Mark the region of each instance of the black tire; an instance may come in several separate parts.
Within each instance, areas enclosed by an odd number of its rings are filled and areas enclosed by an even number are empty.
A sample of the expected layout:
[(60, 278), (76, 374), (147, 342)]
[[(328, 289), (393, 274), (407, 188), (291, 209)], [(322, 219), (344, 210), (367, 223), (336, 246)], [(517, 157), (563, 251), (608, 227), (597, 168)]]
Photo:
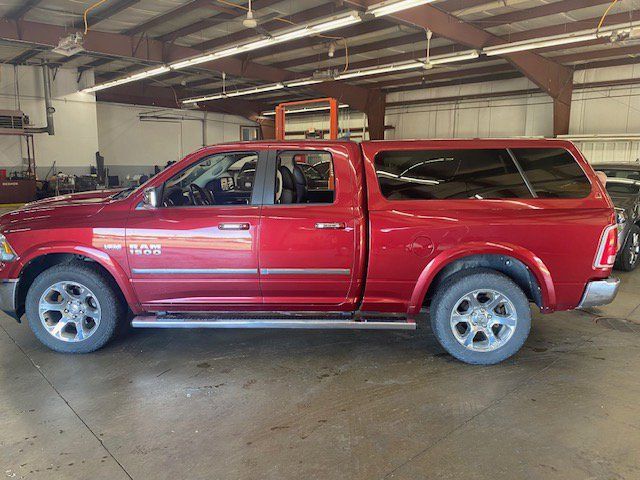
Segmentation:
[(615, 263), (615, 268), (624, 271), (632, 271), (637, 267), (640, 262), (640, 255), (638, 251), (638, 245), (634, 245), (634, 238), (640, 238), (640, 227), (637, 225), (632, 225), (630, 228), (623, 246), (617, 256)]
[[(54, 266), (46, 270), (36, 277), (28, 291), (26, 299), (26, 314), (29, 325), (37, 338), (46, 346), (55, 351), (63, 353), (87, 353), (92, 352), (100, 348), (113, 338), (120, 319), (124, 318), (126, 311), (125, 306), (117, 287), (112, 279), (96, 268), (85, 262), (72, 262)], [(76, 282), (87, 287), (94, 295), (100, 307), (101, 317), (92, 334), (83, 340), (72, 342), (66, 342), (57, 338), (48, 332), (41, 321), (39, 311), (39, 300), (48, 288), (59, 282)]]
[[(489, 365), (498, 363), (510, 357), (520, 350), (529, 334), (531, 323), (531, 312), (528, 299), (520, 288), (508, 277), (493, 270), (481, 268), (460, 271), (445, 279), (443, 283), (438, 287), (431, 304), (430, 313), (432, 329), (436, 338), (445, 350), (460, 361), (471, 364)], [(463, 297), (471, 292), (484, 289), (491, 289), (503, 295), (510, 301), (517, 315), (517, 321), (512, 333), (503, 344), (493, 350), (477, 351), (465, 347), (455, 336), (451, 325), (452, 313), (457, 304)], [(475, 338), (481, 339), (483, 334)]]

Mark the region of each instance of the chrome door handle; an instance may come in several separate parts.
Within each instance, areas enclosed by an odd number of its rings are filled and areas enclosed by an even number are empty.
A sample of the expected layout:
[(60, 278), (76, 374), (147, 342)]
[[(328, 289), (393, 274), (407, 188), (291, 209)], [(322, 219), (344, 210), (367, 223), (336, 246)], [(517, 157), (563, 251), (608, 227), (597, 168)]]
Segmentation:
[(249, 230), (250, 228), (250, 224), (248, 223), (222, 223), (218, 225), (218, 229), (221, 230)]
[(340, 229), (345, 229), (346, 227), (345, 223), (343, 222), (328, 223), (324, 222), (320, 222), (315, 224), (315, 228), (318, 229), (331, 229), (335, 230)]

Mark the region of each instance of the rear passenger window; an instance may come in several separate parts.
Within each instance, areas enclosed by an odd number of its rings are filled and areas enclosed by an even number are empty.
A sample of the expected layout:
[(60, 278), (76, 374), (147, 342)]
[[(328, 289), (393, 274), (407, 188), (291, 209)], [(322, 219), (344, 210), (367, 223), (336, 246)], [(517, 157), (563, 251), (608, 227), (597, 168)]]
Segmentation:
[(434, 199), (462, 199), (531, 198), (532, 196), (507, 150), (501, 149), (463, 149), (458, 150), (389, 151), (379, 153), (375, 159), (376, 172), (383, 195), (391, 200)]
[(274, 204), (322, 203), (329, 204), (334, 202), (334, 171), (331, 153), (323, 151), (283, 151), (278, 154), (276, 168), (275, 191)]
[(591, 191), (591, 184), (581, 168), (574, 158), (567, 150), (559, 148), (555, 149), (541, 148), (517, 148), (512, 150), (527, 178), (539, 198), (583, 198), (589, 195)]

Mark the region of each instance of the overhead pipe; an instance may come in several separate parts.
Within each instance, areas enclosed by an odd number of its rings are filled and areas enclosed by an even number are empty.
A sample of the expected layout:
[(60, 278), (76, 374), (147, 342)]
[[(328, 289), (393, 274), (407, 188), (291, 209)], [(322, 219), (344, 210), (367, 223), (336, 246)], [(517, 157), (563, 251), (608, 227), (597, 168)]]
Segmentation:
[(54, 118), (55, 109), (52, 104), (52, 91), (48, 65), (43, 63), (42, 65), (43, 81), (45, 105), (46, 117), (46, 127), (31, 127), (24, 129), (28, 133), (46, 133), (49, 135), (55, 135)]

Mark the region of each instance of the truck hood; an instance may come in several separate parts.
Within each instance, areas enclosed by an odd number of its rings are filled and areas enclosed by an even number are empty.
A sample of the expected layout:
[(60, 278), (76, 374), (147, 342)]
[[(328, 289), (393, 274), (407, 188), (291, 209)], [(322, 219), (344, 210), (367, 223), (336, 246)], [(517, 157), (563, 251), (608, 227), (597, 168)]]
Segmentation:
[(35, 223), (41, 224), (45, 222), (56, 220), (55, 224), (60, 225), (59, 220), (67, 216), (71, 216), (75, 218), (91, 216), (100, 211), (109, 201), (110, 197), (119, 191), (114, 189), (63, 195), (29, 203), (18, 209), (0, 216), (0, 233), (4, 233), (12, 230), (28, 228)]
[(119, 189), (109, 189), (63, 195), (44, 199), (26, 204), (21, 209), (39, 208), (45, 206), (47, 207), (64, 205), (90, 204), (103, 202), (116, 193), (120, 191)]

